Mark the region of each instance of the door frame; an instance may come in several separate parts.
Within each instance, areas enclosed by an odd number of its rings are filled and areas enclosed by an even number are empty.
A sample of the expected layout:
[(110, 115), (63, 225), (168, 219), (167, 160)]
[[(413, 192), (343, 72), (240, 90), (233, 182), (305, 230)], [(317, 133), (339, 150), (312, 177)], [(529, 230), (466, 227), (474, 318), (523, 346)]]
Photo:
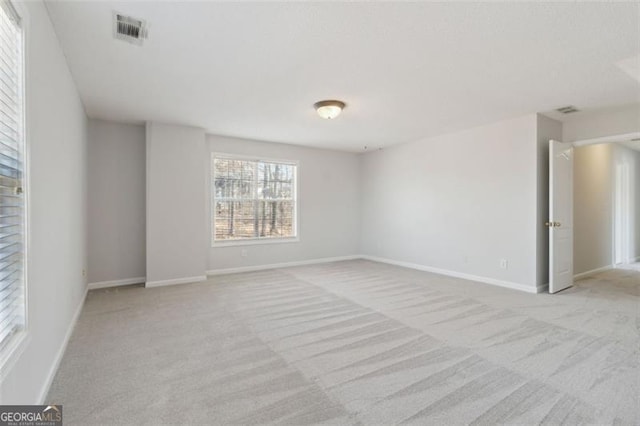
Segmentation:
[(630, 141), (635, 139), (640, 138), (640, 132), (633, 132), (629, 133), (613, 135), (595, 138), (578, 140), (572, 142), (573, 146), (578, 147), (595, 144), (614, 143)]

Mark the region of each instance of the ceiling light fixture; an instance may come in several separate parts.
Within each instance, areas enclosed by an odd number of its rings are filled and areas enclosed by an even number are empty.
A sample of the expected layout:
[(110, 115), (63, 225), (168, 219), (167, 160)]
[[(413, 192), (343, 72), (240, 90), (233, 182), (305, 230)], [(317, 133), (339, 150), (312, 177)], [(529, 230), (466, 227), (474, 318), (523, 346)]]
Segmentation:
[(333, 119), (337, 117), (342, 111), (346, 105), (344, 102), (336, 100), (324, 100), (324, 101), (315, 102), (314, 106), (319, 116), (324, 119)]

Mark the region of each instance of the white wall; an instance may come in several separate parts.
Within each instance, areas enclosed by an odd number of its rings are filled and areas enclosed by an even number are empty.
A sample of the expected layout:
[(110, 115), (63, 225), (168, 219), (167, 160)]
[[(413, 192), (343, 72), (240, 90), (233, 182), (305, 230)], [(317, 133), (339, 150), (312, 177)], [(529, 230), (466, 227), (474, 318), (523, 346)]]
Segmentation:
[(574, 273), (577, 274), (612, 265), (613, 187), (612, 174), (613, 144), (599, 144), (580, 147), (576, 147), (574, 151)]
[(547, 285), (549, 281), (549, 230), (545, 224), (549, 219), (549, 140), (553, 140), (562, 141), (562, 123), (544, 116), (537, 114), (538, 169), (537, 190), (538, 215), (536, 223), (537, 235), (537, 285), (542, 286)]
[(609, 136), (640, 132), (640, 104), (633, 104), (599, 111), (589, 112), (582, 112), (566, 116), (563, 122), (563, 141), (570, 142)]
[[(533, 114), (448, 135), (428, 139), (362, 155), (362, 252), (367, 255), (478, 276), (486, 279), (509, 283), (516, 287), (535, 291), (537, 280), (536, 248), (538, 235), (536, 226), (538, 197), (537, 190), (537, 116)], [(508, 259), (508, 269), (500, 269), (499, 259)]]
[(98, 120), (89, 120), (88, 174), (88, 214), (89, 230), (88, 253), (88, 282), (95, 283), (125, 280), (143, 282), (146, 274), (145, 195), (145, 126), (115, 123)]
[(205, 244), (207, 233), (205, 210), (207, 203), (205, 188), (206, 177), (205, 166), (208, 162), (204, 130), (191, 127), (153, 123), (147, 123), (146, 131), (146, 285), (150, 286), (201, 280), (205, 279), (206, 263), (206, 253)]
[[(300, 162), (298, 187), (299, 201), (299, 242), (255, 245), (229, 246), (208, 248), (208, 270), (212, 271), (216, 270), (301, 261), (332, 257), (350, 256), (358, 254), (360, 208), (359, 203), (359, 160), (356, 154), (232, 138), (209, 135), (207, 139), (210, 152), (237, 154), (255, 157), (295, 160)], [(207, 242), (211, 247), (211, 224), (210, 207), (207, 206), (208, 223)], [(242, 250), (246, 250), (246, 257), (241, 256)], [(211, 162), (207, 159), (207, 166)]]
[(28, 341), (20, 357), (10, 365), (0, 386), (0, 404), (33, 404), (41, 402), (52, 378), (75, 315), (83, 302), (87, 284), (82, 272), (86, 267), (86, 210), (87, 120), (73, 81), (44, 5), (38, 1), (18, 3), (19, 10), (25, 11), (27, 40), (26, 51), (27, 68), (26, 83), (27, 90), (26, 109), (30, 180), (27, 194), (30, 204), (28, 255)]

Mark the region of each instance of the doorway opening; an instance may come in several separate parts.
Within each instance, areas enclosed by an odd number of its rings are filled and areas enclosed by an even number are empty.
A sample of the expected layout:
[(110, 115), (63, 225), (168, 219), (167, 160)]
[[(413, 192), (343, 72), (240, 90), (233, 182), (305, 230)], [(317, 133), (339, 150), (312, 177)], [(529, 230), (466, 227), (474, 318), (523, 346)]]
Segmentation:
[(640, 249), (640, 142), (610, 142), (610, 143), (579, 145), (575, 147), (575, 165), (574, 184), (575, 188), (574, 209), (575, 230), (574, 237), (574, 261), (575, 279), (581, 279), (606, 270), (615, 268), (636, 269), (640, 271), (640, 266), (637, 259)]
[[(549, 293), (555, 293), (572, 286), (574, 281), (583, 280), (612, 269), (631, 269), (640, 273), (640, 132), (629, 134), (565, 143), (550, 140), (549, 159), (549, 218), (546, 224), (549, 229)], [(568, 233), (570, 238), (559, 238)]]
[(631, 217), (630, 207), (631, 198), (629, 172), (629, 164), (615, 164), (615, 181), (614, 204), (614, 220), (613, 224), (614, 228), (614, 252), (613, 256), (614, 260), (614, 265), (618, 266), (631, 263), (631, 249), (630, 245), (631, 241), (630, 221)]
[[(637, 150), (635, 161), (631, 158), (618, 159), (615, 170), (614, 214), (613, 227), (614, 240), (613, 247), (613, 267), (618, 268), (635, 270), (640, 272), (640, 146)], [(628, 146), (633, 148), (633, 144)]]

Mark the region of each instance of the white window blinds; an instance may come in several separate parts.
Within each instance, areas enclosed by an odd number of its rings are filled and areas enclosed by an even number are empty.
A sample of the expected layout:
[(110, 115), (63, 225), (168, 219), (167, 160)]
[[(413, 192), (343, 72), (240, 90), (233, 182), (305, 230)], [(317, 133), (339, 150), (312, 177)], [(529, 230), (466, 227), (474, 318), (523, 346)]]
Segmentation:
[(24, 205), (23, 182), (24, 147), (23, 90), (23, 75), (22, 32), (18, 15), (8, 1), (2, 0), (0, 10), (0, 359), (16, 333), (23, 329), (25, 324), (24, 257)]
[(213, 219), (214, 228), (213, 237), (214, 241), (290, 238), (296, 237), (296, 164), (291, 163), (233, 158), (214, 156), (212, 165)]

